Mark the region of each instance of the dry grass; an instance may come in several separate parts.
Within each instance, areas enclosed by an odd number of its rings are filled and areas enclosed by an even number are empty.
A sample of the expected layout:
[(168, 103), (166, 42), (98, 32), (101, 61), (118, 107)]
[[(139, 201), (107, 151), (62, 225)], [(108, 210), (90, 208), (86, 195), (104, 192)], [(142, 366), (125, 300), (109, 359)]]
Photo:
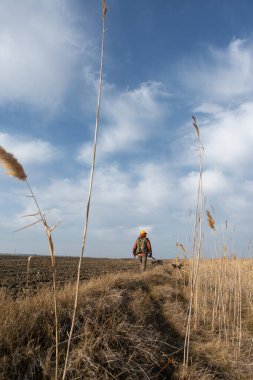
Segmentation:
[[(103, 276), (99, 279), (93, 279), (81, 285), (73, 337), (68, 364), (67, 379), (182, 379), (185, 326), (190, 290), (188, 279), (191, 261), (182, 269), (173, 270), (171, 264), (139, 274), (128, 273)], [(243, 306), (241, 317), (238, 321), (238, 309), (234, 309), (234, 305), (238, 303), (238, 296), (235, 287), (228, 293), (225, 310), (221, 309), (214, 295), (217, 291), (219, 262), (210, 260), (201, 260), (199, 270), (199, 297), (202, 301), (198, 309), (198, 326), (192, 329), (190, 346), (189, 365), (184, 374), (184, 379), (250, 379), (252, 367), (251, 337), (253, 329), (252, 318), (252, 261), (227, 260), (226, 267), (224, 289), (231, 283), (231, 278), (241, 267), (241, 301)], [(0, 295), (0, 323), (2, 327), (0, 334), (0, 378), (7, 379), (17, 378), (50, 379), (54, 376), (54, 358), (55, 344), (52, 328), (54, 321), (54, 309), (52, 303), (52, 290), (45, 290), (35, 296), (14, 300), (4, 294)], [(73, 298), (73, 285), (68, 285), (57, 293), (60, 331), (59, 358), (59, 377), (63, 372), (68, 330), (71, 321)], [(212, 329), (212, 311), (215, 305), (215, 323)], [(226, 317), (226, 324), (222, 323)]]
[[(200, 260), (203, 254), (203, 212), (204, 206), (203, 183), (203, 176), (204, 154), (204, 147), (200, 139), (200, 132), (197, 123), (196, 119), (193, 115), (193, 126), (195, 127), (197, 134), (197, 150), (199, 154), (199, 173), (197, 193), (197, 198), (195, 216), (193, 238), (192, 257), (192, 261), (191, 270), (189, 274), (190, 291), (189, 298), (189, 304), (187, 316), (186, 331), (185, 335), (184, 352), (184, 371), (183, 376), (185, 375), (189, 362), (190, 341), (191, 337), (192, 323), (192, 316), (194, 308), (196, 308), (198, 304), (198, 294), (197, 290), (198, 284), (198, 275)], [(195, 323), (196, 326), (196, 320)]]
[[(54, 247), (52, 236), (52, 231), (56, 226), (50, 228), (47, 222), (45, 214), (43, 214), (41, 209), (29, 183), (27, 179), (27, 176), (22, 166), (15, 157), (11, 153), (7, 152), (4, 148), (0, 146), (0, 164), (5, 170), (7, 174), (25, 182), (37, 208), (37, 212), (33, 214), (27, 216), (32, 216), (36, 218), (36, 221), (20, 229), (28, 228), (40, 222), (42, 222), (47, 236), (51, 258), (52, 271), (52, 275), (53, 281), (52, 280), (53, 292), (54, 307), (55, 319), (55, 338), (56, 342), (55, 355), (55, 379), (59, 378), (58, 377), (58, 324), (57, 311), (56, 288), (55, 258)], [(27, 275), (27, 284), (28, 286), (29, 266), (29, 262), (28, 260)]]
[[(80, 295), (72, 346), (68, 363), (67, 379), (82, 378), (96, 379), (115, 378), (125, 378), (134, 379), (155, 376), (167, 362), (170, 352), (177, 351), (179, 347), (173, 337), (173, 346), (168, 345), (171, 339), (168, 327), (162, 317), (160, 309), (160, 303), (152, 293), (156, 286), (163, 286), (168, 280), (168, 274), (162, 273), (155, 269), (151, 272), (140, 275), (125, 274), (105, 276), (100, 279), (91, 281), (80, 287)], [(1, 310), (0, 323), (5, 328), (1, 331), (0, 342), (1, 355), (0, 364), (3, 378), (8, 379), (14, 373), (21, 378), (35, 373), (35, 378), (49, 379), (53, 375), (54, 361), (54, 339), (51, 326), (54, 320), (54, 312), (51, 301), (52, 293), (48, 290), (29, 298), (15, 301), (3, 295), (1, 297)], [(73, 300), (73, 286), (69, 285), (57, 295), (58, 301), (60, 333), (60, 363), (62, 372), (64, 361), (67, 333), (71, 319), (71, 312)], [(172, 292), (172, 287), (166, 288)], [(29, 319), (29, 328), (26, 327)]]
[[(200, 167), (193, 241), (192, 259), (186, 260), (186, 251), (182, 243), (176, 243), (184, 255), (183, 265), (174, 265), (174, 271), (170, 264), (137, 275), (132, 273), (114, 274), (91, 280), (84, 285), (80, 285), (81, 262), (84, 252), (88, 222), (96, 152), (96, 146), (99, 117), (103, 61), (103, 42), (102, 44), (100, 82), (90, 186), (81, 252), (78, 270), (76, 287), (70, 284), (63, 289), (56, 291), (56, 282), (54, 246), (51, 233), (55, 227), (49, 227), (29, 184), (25, 172), (14, 156), (0, 147), (0, 164), (8, 174), (26, 182), (37, 208), (38, 212), (32, 215), (41, 218), (33, 223), (42, 222), (46, 232), (50, 249), (53, 281), (53, 289), (46, 289), (33, 296), (25, 295), (15, 300), (1, 290), (0, 295), (0, 379), (59, 379), (112, 379), (252, 379), (253, 355), (252, 339), (253, 325), (253, 264), (252, 260), (238, 260), (235, 255), (227, 256), (227, 246), (224, 236), (221, 244), (212, 214), (207, 209), (207, 221), (210, 228), (215, 231), (215, 259), (203, 260), (203, 209), (204, 203), (202, 183), (204, 148), (201, 143), (199, 130), (195, 117), (192, 122), (197, 132)], [(106, 10), (105, 1), (102, 0), (103, 34), (104, 39)], [(27, 266), (27, 285), (29, 278), (30, 257)], [(55, 335), (51, 327), (55, 326)]]
[[(193, 311), (193, 319), (197, 322), (192, 331), (192, 355), (194, 358), (194, 351), (202, 351), (202, 356), (219, 364), (221, 374), (230, 367), (230, 375), (224, 376), (219, 378), (247, 379), (251, 378), (253, 354), (252, 349), (252, 327), (253, 305), (252, 301), (253, 267), (253, 261), (249, 259), (247, 260), (220, 258), (221, 259), (201, 260), (198, 277), (198, 286), (196, 290), (199, 300), (201, 300)], [(189, 289), (185, 289), (185, 297)], [(205, 350), (203, 354), (203, 343)]]

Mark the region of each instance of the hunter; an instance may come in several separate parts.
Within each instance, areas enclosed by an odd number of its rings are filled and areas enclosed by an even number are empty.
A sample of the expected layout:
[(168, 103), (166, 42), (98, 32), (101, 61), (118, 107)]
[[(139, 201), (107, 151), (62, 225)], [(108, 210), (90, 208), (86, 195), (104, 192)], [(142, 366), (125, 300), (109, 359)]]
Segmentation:
[(151, 258), (152, 256), (152, 249), (150, 241), (146, 236), (147, 236), (147, 232), (143, 230), (142, 229), (139, 236), (136, 240), (133, 247), (133, 255), (138, 257), (140, 264), (140, 270), (144, 272), (146, 268), (147, 258), (148, 254)]

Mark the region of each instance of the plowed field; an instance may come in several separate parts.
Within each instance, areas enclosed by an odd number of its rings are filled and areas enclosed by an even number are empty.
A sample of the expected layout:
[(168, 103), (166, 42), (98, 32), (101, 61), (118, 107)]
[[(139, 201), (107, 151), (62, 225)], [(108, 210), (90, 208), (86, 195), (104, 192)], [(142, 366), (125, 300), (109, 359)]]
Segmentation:
[[(22, 255), (0, 255), (0, 287), (6, 290), (10, 294), (16, 296), (28, 291), (35, 292), (37, 290), (50, 285), (52, 279), (51, 262), (50, 257), (42, 256), (33, 256), (30, 261), (30, 266), (27, 285), (27, 274), (28, 256)], [(132, 259), (115, 259), (93, 258), (84, 258), (82, 262), (81, 275), (81, 281), (87, 280), (93, 277), (99, 277), (105, 274), (129, 271), (137, 272), (139, 269), (138, 262)], [(76, 279), (76, 275), (78, 262), (78, 258), (68, 257), (60, 257), (56, 259), (57, 261), (57, 270), (56, 274), (58, 288), (68, 282), (72, 282)]]

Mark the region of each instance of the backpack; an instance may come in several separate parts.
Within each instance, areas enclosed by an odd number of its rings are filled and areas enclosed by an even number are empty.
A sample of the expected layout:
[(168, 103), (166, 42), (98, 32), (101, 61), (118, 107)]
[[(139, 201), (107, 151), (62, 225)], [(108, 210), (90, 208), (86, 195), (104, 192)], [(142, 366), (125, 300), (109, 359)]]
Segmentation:
[(148, 239), (146, 237), (144, 238), (139, 237), (137, 240), (137, 245), (136, 254), (141, 253), (148, 253), (147, 242)]

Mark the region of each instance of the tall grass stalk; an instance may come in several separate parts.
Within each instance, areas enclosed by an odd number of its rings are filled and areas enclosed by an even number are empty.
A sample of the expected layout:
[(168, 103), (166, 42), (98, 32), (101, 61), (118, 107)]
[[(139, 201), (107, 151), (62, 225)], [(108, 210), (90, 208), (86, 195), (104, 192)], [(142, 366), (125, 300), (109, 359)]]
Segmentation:
[(193, 239), (193, 256), (190, 277), (190, 294), (187, 317), (184, 350), (183, 368), (186, 369), (188, 365), (189, 359), (191, 328), (192, 321), (193, 307), (194, 305), (195, 321), (195, 325), (197, 324), (198, 314), (197, 315), (198, 303), (198, 297), (197, 286), (198, 274), (200, 259), (202, 251), (202, 235), (203, 213), (204, 198), (203, 197), (203, 169), (204, 153), (204, 149), (203, 145), (200, 140), (200, 132), (195, 117), (193, 117), (193, 126), (195, 127), (197, 134), (199, 158), (199, 174), (198, 185), (197, 200), (195, 216)]
[(68, 361), (70, 349), (75, 323), (76, 314), (78, 302), (79, 291), (80, 283), (80, 279), (81, 265), (86, 243), (87, 230), (88, 226), (91, 200), (93, 184), (95, 164), (96, 157), (97, 141), (98, 131), (99, 127), (100, 113), (100, 108), (102, 89), (103, 72), (104, 56), (104, 45), (105, 27), (106, 11), (107, 13), (106, 5), (106, 1), (102, 0), (102, 40), (101, 51), (100, 70), (100, 74), (98, 92), (98, 96), (96, 116), (96, 122), (94, 136), (93, 150), (93, 154), (91, 166), (90, 179), (89, 185), (88, 198), (86, 209), (83, 237), (78, 267), (77, 276), (75, 295), (73, 311), (72, 319), (70, 328), (66, 354), (63, 374), (62, 379), (64, 380), (66, 376), (67, 370)]
[[(25, 182), (32, 197), (36, 205), (38, 212), (31, 216), (39, 216), (39, 219), (35, 222), (27, 226), (20, 229), (27, 228), (39, 222), (43, 223), (46, 233), (49, 245), (50, 251), (52, 268), (53, 282), (54, 313), (55, 315), (55, 338), (56, 342), (55, 365), (55, 379), (59, 378), (58, 377), (59, 348), (58, 329), (57, 301), (56, 298), (56, 285), (55, 262), (54, 246), (51, 233), (55, 226), (52, 229), (48, 226), (45, 215), (42, 212), (39, 205), (37, 200), (27, 179), (27, 176), (22, 166), (18, 161), (11, 153), (7, 152), (4, 148), (0, 146), (0, 164), (5, 170), (7, 174)], [(27, 285), (28, 283), (28, 277), (30, 260), (31, 256), (28, 260), (27, 277)]]
[(54, 245), (52, 237), (52, 232), (56, 226), (50, 227), (47, 222), (45, 214), (43, 214), (36, 197), (27, 179), (25, 181), (37, 208), (39, 217), (40, 217), (39, 221), (43, 223), (44, 228), (48, 241), (51, 260), (52, 273), (53, 293), (54, 310), (55, 320), (55, 351), (56, 349), (55, 356), (55, 379), (57, 380), (58, 378), (59, 355), (59, 340), (58, 317), (57, 305), (56, 288), (56, 265)]

